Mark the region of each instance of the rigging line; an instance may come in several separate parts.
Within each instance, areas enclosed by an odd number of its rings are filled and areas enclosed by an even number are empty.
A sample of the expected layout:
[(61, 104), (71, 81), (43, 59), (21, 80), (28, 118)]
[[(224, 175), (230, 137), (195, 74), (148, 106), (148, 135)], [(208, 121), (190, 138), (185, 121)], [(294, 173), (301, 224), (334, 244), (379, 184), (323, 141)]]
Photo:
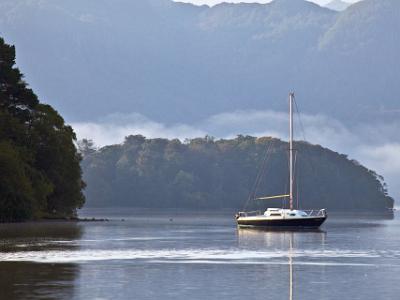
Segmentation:
[(299, 191), (298, 186), (299, 188), (299, 182), (297, 182), (296, 185), (296, 189), (297, 189), (296, 193), (297, 195), (296, 199), (297, 205), (297, 209), (300, 209), (299, 202)]
[(265, 173), (266, 167), (271, 151), (272, 144), (270, 143), (269, 142), (268, 146), (264, 159), (263, 163), (259, 171), (258, 177), (255, 183), (252, 196), (251, 197), (248, 201), (249, 201), (255, 198), (262, 180), (263, 174)]
[(251, 198), (254, 198), (257, 191), (257, 187), (259, 184), (261, 180), (262, 175), (265, 169), (265, 166), (269, 155), (270, 149), (270, 144), (268, 144), (268, 147), (266, 151), (265, 155), (263, 159), (263, 161), (256, 178), (252, 192)]
[(295, 175), (297, 170), (296, 166), (297, 168), (297, 151), (295, 151), (294, 158), (293, 168), (293, 172), (294, 176), (293, 175), (293, 179), (294, 181), (296, 177)]
[(294, 99), (295, 106), (297, 113), (299, 122), (303, 137), (303, 140), (306, 141), (305, 131), (302, 120), (300, 111), (299, 110), (296, 99)]
[(250, 191), (248, 198), (243, 208), (244, 209), (246, 209), (250, 200), (254, 198), (256, 191), (257, 186), (259, 181), (260, 181), (263, 171), (265, 168), (266, 162), (270, 151), (271, 145), (272, 147), (273, 139), (269, 144), (268, 142), (268, 146), (266, 150), (265, 155), (263, 159), (262, 164), (257, 174), (256, 179), (251, 190)]
[(269, 149), (264, 166), (263, 167), (260, 174), (261, 175), (257, 184), (255, 191), (254, 197), (254, 199), (260, 188), (260, 186), (262, 182), (263, 176), (266, 178), (268, 171), (268, 167), (267, 169), (268, 164), (271, 159), (275, 143), (275, 140), (271, 140), (269, 147)]
[[(300, 125), (303, 136), (304, 141), (306, 141), (305, 131), (301, 117), (301, 114), (298, 108), (297, 102), (296, 99), (294, 101)], [(311, 159), (312, 155), (311, 156), (311, 152), (308, 148), (306, 144), (304, 145), (304, 149), (307, 153), (310, 159), (308, 161), (309, 165), (310, 165), (313, 172), (315, 172), (316, 169)]]
[[(298, 173), (299, 168), (296, 168), (295, 171), (296, 187), (296, 199), (297, 209), (300, 209), (299, 202), (300, 204), (299, 197), (299, 189), (300, 175)], [(295, 160), (297, 164), (297, 157), (298, 153), (296, 152)]]
[[(316, 168), (312, 160), (312, 155), (311, 151), (308, 147), (306, 143), (304, 145), (304, 151), (309, 158), (310, 159), (306, 159), (306, 160), (311, 168), (313, 173), (317, 172), (316, 171)], [(301, 129), (303, 136), (303, 140), (306, 142), (305, 130), (303, 124), (301, 117), (301, 114), (298, 107), (296, 99), (294, 99), (295, 106), (297, 113)], [(298, 199), (297, 200), (298, 202)]]
[(254, 197), (254, 199), (259, 190), (260, 185), (262, 181), (262, 176), (264, 175), (266, 178), (267, 168), (267, 164), (270, 159), (272, 155), (273, 145), (274, 141), (272, 140), (270, 145), (268, 154), (264, 165), (262, 171), (259, 181), (257, 184), (255, 191)]
[[(285, 193), (289, 194), (289, 183), (290, 179), (288, 178), (291, 176), (285, 176), (286, 179), (284, 189)], [(289, 157), (289, 150), (287, 150), (286, 154), (287, 158), (287, 168), (289, 171), (290, 166)], [(288, 207), (287, 198), (284, 198), (282, 201), (283, 206), (281, 207), (286, 208)], [(290, 147), (289, 145), (288, 149), (289, 147)]]
[[(289, 177), (291, 176), (287, 175), (289, 176), (284, 176), (286, 177), (285, 190), (286, 191), (289, 193), (289, 185), (290, 179)], [(289, 159), (290, 154), (289, 153), (289, 149), (287, 152), (287, 167), (288, 171), (290, 167), (290, 161), (289, 163), (290, 157)], [(286, 200), (285, 198), (285, 206), (287, 205)]]

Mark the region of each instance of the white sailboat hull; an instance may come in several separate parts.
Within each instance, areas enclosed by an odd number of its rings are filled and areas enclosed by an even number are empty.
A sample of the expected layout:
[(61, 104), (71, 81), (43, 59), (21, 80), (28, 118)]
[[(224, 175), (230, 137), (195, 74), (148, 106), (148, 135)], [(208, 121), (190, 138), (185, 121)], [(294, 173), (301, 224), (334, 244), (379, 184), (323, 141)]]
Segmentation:
[(254, 214), (242, 212), (236, 215), (236, 219), (238, 226), (243, 227), (285, 227), (318, 228), (324, 223), (327, 218), (326, 210), (309, 211), (297, 210), (284, 209), (268, 208), (264, 214), (258, 213), (257, 212)]
[(238, 226), (243, 227), (275, 227), (298, 228), (318, 228), (324, 223), (327, 218), (326, 216), (316, 217), (292, 218), (286, 218), (288, 219), (280, 218), (270, 218), (260, 215), (262, 216), (245, 217), (241, 217), (237, 218), (237, 222)]

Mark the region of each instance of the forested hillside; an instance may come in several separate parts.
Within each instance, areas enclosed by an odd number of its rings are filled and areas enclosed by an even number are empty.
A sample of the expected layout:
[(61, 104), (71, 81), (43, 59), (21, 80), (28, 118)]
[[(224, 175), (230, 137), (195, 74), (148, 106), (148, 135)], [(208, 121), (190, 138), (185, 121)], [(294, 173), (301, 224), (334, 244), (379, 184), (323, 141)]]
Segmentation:
[[(252, 191), (252, 196), (281, 194), (288, 191), (288, 164), (287, 153), (288, 145), (280, 140), (266, 137), (260, 138), (242, 136), (229, 140), (215, 140), (209, 137), (189, 140), (183, 143), (178, 140), (156, 139), (148, 139), (139, 135), (126, 137), (124, 144), (104, 147), (96, 151), (88, 140), (80, 143), (81, 150), (84, 155), (83, 166), (85, 181), (89, 184), (86, 193), (89, 206), (124, 206), (150, 208), (190, 208), (217, 209), (229, 208), (242, 209)], [(349, 159), (345, 156), (321, 147), (302, 142), (296, 142), (297, 155), (296, 180), (296, 196), (302, 208), (354, 209), (361, 210), (365, 209), (382, 210), (393, 206), (393, 199), (388, 196), (383, 179), (372, 171)], [(261, 208), (267, 204), (251, 200), (249, 208)], [(263, 175), (257, 189), (253, 189), (258, 172)], [(269, 203), (269, 205), (282, 205), (280, 200)], [(260, 173), (261, 168), (266, 170)]]
[(7, 45), (0, 37), (0, 222), (9, 221), (19, 221), (40, 218), (74, 217), (77, 208), (82, 206), (84, 202), (82, 191), (84, 184), (81, 178), (80, 162), (81, 158), (74, 145), (75, 135), (71, 127), (65, 125), (63, 118), (50, 106), (39, 102), (37, 97), (24, 81), (21, 73), (15, 66), (15, 47)]

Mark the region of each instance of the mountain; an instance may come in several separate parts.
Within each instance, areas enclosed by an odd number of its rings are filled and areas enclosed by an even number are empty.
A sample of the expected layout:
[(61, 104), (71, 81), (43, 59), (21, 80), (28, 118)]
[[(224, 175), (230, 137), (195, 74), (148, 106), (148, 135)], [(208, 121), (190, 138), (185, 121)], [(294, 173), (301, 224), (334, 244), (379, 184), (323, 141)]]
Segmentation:
[(350, 3), (339, 0), (334, 0), (325, 5), (325, 7), (326, 7), (333, 10), (338, 11), (342, 11), (346, 9), (351, 5)]
[[(89, 207), (117, 207), (122, 206), (148, 208), (201, 208), (206, 209), (223, 208), (242, 209), (251, 192), (252, 197), (264, 195), (275, 195), (285, 193), (288, 186), (287, 143), (269, 137), (261, 138), (242, 136), (227, 140), (215, 140), (209, 137), (193, 139), (182, 144), (179, 140), (155, 139), (147, 139), (142, 136), (128, 136), (123, 144), (104, 147), (98, 150), (93, 149), (87, 141), (80, 146), (84, 157), (82, 165), (88, 186), (86, 192)], [(296, 162), (296, 199), (300, 199), (301, 208), (315, 209), (319, 207), (331, 210), (349, 209), (354, 210), (379, 210), (384, 211), (393, 206), (393, 199), (388, 196), (383, 179), (375, 173), (362, 166), (358, 162), (350, 160), (345, 156), (321, 147), (302, 142), (296, 142), (295, 147), (298, 152)], [(266, 204), (251, 200), (249, 209), (261, 209)], [(269, 204), (281, 206), (280, 200)], [(253, 184), (260, 173), (258, 185)]]
[(40, 97), (55, 106), (70, 121), (97, 120), (111, 113), (138, 113), (160, 122), (193, 124), (216, 113), (239, 110), (283, 110), (286, 105), (285, 99), (288, 90), (295, 90), (302, 103), (303, 112), (326, 114), (348, 123), (364, 120), (370, 122), (387, 116), (382, 113), (382, 106), (387, 110), (398, 109), (399, 86), (396, 81), (400, 74), (399, 62), (397, 58), (400, 48), (397, 32), (400, 28), (399, 8), (400, 2), (395, 0), (365, 0), (342, 12), (336, 12), (302, 0), (276, 0), (268, 4), (220, 4), (212, 7), (178, 3), (165, 0), (117, 1), (73, 0), (3, 0), (0, 4), (0, 34), (18, 47), (18, 65), (24, 69), (28, 80)]
[[(400, 38), (392, 31), (400, 29), (400, 2), (395, 0), (384, 0), (382, 1), (363, 1), (356, 3), (340, 14), (329, 30), (321, 37), (319, 45), (319, 54), (328, 58), (326, 66), (333, 78), (331, 85), (337, 87), (336, 97), (342, 100), (335, 103), (345, 106), (350, 102), (349, 95), (354, 99), (358, 99), (354, 110), (368, 118), (374, 119), (374, 115), (384, 119), (391, 117), (387, 114), (378, 112), (383, 110), (388, 111), (399, 109), (399, 103), (397, 95), (390, 99), (387, 91), (396, 92), (395, 85), (399, 77), (400, 64), (395, 55), (400, 51)], [(325, 93), (320, 93), (324, 96), (328, 95), (329, 90)], [(351, 84), (351, 91), (345, 87)], [(375, 108), (376, 113), (372, 112)]]

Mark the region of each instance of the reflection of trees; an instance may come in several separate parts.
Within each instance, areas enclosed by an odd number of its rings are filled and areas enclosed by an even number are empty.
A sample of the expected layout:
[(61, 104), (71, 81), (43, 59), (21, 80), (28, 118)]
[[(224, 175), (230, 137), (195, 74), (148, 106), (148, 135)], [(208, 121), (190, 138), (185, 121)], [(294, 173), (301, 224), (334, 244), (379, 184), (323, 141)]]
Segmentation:
[[(79, 269), (79, 265), (69, 264), (48, 264), (25, 262), (0, 262), (0, 299), (14, 300), (15, 299), (69, 299), (73, 298), (73, 288), (74, 282), (78, 275)], [(46, 223), (4, 224), (0, 225), (0, 254), (10, 252), (39, 251), (46, 251), (58, 249), (68, 249), (78, 247), (73, 241), (79, 239), (82, 235), (82, 229), (80, 225), (75, 223), (47, 222)]]
[(9, 224), (0, 224), (0, 238), (2, 242), (0, 245), (0, 252), (36, 250), (48, 250), (60, 247), (61, 245), (65, 250), (65, 247), (75, 247), (74, 243), (59, 244), (58, 241), (72, 241), (78, 239), (82, 236), (82, 228), (80, 224), (73, 222), (44, 222), (42, 223), (31, 223)]
[(41, 264), (21, 262), (7, 262), (5, 263), (0, 263), (0, 299), (14, 300), (21, 299), (72, 299), (74, 290), (73, 287), (74, 281), (78, 275), (79, 269), (79, 265), (67, 264)]
[(59, 238), (57, 237), (68, 239), (66, 238), (71, 238), (75, 239), (81, 237), (81, 225), (75, 221), (67, 222), (50, 221), (48, 222), (22, 223), (6, 224), (0, 224), (0, 235), (1, 239), (8, 238)]

